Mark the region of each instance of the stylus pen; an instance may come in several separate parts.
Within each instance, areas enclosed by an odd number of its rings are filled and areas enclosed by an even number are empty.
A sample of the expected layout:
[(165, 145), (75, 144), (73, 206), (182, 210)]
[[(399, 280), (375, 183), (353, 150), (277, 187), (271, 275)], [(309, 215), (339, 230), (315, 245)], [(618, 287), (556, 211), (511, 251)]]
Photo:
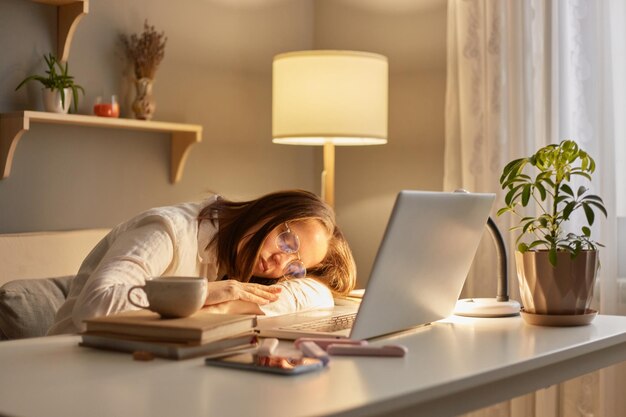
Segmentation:
[(295, 340), (294, 345), (297, 348), (299, 348), (300, 344), (304, 342), (313, 342), (326, 351), (328, 345), (333, 344), (350, 345), (363, 346), (369, 343), (365, 340), (348, 339), (328, 338), (330, 337), (322, 338), (309, 338), (303, 337)]
[(300, 342), (298, 347), (302, 352), (304, 356), (314, 358), (321, 360), (324, 365), (327, 365), (330, 360), (329, 355), (318, 345), (315, 342), (309, 341)]
[(367, 346), (341, 345), (332, 344), (327, 347), (327, 353), (331, 355), (362, 356), (374, 356), (397, 357), (401, 357), (405, 356), (408, 350), (405, 346), (401, 345)]

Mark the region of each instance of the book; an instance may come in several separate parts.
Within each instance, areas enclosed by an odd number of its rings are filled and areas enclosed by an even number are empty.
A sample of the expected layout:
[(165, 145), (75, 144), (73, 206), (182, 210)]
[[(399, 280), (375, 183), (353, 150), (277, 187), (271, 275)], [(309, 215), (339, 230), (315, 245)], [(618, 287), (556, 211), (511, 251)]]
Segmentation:
[(150, 338), (155, 341), (187, 343), (191, 342), (206, 343), (253, 330), (256, 325), (256, 315), (224, 314), (210, 313), (205, 310), (201, 310), (190, 317), (165, 319), (157, 314), (146, 310), (138, 310), (119, 313), (85, 320), (87, 333), (98, 332), (121, 336), (128, 336), (138, 338)]
[(127, 337), (97, 332), (87, 332), (80, 334), (82, 340), (79, 345), (85, 347), (124, 352), (148, 352), (157, 357), (180, 360), (201, 356), (210, 357), (216, 357), (255, 350), (258, 344), (257, 337), (253, 330), (242, 334), (206, 343), (181, 343), (154, 341), (149, 339), (131, 336)]

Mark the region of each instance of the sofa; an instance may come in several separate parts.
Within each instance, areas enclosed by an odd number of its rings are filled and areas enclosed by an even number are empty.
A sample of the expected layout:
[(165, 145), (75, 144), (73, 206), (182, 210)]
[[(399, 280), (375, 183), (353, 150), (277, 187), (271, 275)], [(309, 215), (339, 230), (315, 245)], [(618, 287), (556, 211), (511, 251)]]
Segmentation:
[(92, 248), (108, 233), (109, 229), (87, 229), (83, 230), (0, 234), (0, 340), (45, 336), (54, 319), (57, 310), (66, 299), (71, 281), (82, 261)]

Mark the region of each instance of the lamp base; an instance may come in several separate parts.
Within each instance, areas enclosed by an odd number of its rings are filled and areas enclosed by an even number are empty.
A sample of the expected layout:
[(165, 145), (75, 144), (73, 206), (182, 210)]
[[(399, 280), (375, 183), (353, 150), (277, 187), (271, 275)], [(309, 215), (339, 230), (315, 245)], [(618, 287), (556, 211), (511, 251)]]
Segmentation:
[(457, 301), (455, 309), (453, 313), (456, 315), (472, 317), (505, 317), (519, 315), (521, 307), (519, 303), (514, 300), (502, 301), (498, 301), (494, 298), (470, 298), (468, 299), (461, 299)]

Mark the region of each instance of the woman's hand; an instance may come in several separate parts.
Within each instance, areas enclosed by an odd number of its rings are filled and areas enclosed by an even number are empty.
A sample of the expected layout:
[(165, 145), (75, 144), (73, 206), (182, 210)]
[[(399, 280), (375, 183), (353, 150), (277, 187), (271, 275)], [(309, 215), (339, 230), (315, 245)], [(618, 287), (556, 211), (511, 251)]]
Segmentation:
[(235, 280), (223, 280), (223, 281), (208, 282), (208, 288), (207, 297), (205, 302), (205, 306), (213, 305), (226, 302), (239, 300), (261, 305), (267, 304), (277, 300), (282, 287), (272, 286), (268, 286), (257, 284), (240, 282)]
[(213, 313), (224, 314), (247, 314), (264, 315), (264, 312), (260, 308), (258, 304), (239, 300), (231, 301), (224, 302), (217, 304), (210, 305), (203, 307), (203, 310)]

